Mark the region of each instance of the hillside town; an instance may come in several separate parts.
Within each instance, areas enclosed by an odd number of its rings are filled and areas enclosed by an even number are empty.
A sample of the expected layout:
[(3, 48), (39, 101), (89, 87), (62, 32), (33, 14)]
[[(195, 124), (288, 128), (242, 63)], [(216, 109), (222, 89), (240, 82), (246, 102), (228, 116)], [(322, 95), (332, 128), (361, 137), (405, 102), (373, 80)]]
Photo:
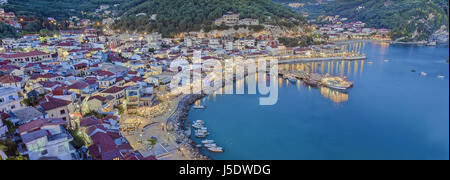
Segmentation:
[[(364, 55), (359, 51), (335, 44), (338, 41), (357, 39), (385, 40), (389, 38), (387, 29), (364, 28), (364, 22), (342, 23), (338, 21), (322, 27), (315, 26), (315, 40), (322, 43), (305, 47), (289, 47), (279, 42), (280, 34), (275, 34), (267, 28), (262, 32), (241, 33), (233, 32), (216, 34), (200, 32), (187, 33), (175, 38), (164, 38), (160, 33), (130, 33), (113, 31), (108, 28), (100, 29), (92, 27), (92, 22), (86, 20), (74, 25), (77, 29), (62, 30), (51, 36), (45, 36), (38, 34), (28, 34), (18, 39), (6, 38), (2, 40), (0, 51), (0, 111), (2, 120), (0, 124), (0, 139), (10, 146), (17, 147), (17, 153), (8, 156), (33, 160), (81, 160), (85, 159), (114, 160), (197, 159), (207, 158), (196, 152), (191, 141), (179, 128), (178, 122), (169, 120), (179, 118), (183, 103), (192, 103), (195, 98), (168, 91), (168, 86), (176, 72), (170, 70), (170, 63), (180, 58), (192, 61), (194, 54), (200, 52), (202, 60), (214, 59), (222, 61), (231, 58), (275, 58), (280, 60), (326, 58), (360, 57)], [(257, 19), (240, 18), (239, 14), (228, 12), (214, 22), (218, 25), (234, 26), (239, 25), (261, 25)], [(0, 20), (17, 28), (15, 15), (0, 9)], [(8, 159), (7, 153), (2, 152), (2, 159)], [(106, 28), (111, 21), (103, 21)], [(101, 6), (99, 11), (109, 8)]]

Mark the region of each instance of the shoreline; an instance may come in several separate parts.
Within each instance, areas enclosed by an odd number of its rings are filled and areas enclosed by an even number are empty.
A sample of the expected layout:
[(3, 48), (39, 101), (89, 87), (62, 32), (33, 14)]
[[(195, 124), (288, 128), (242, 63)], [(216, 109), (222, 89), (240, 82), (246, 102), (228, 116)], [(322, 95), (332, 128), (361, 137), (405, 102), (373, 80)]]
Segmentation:
[[(185, 132), (187, 130), (185, 126), (186, 117), (187, 117), (190, 110), (190, 106), (196, 101), (204, 97), (204, 95), (195, 94), (193, 95), (184, 95), (178, 103), (176, 110), (167, 118), (166, 123), (168, 126), (169, 124), (173, 127), (173, 131), (177, 138), (176, 143), (182, 146), (187, 147), (187, 151), (192, 160), (211, 160), (210, 158), (202, 154), (199, 149), (191, 138), (191, 137), (186, 135)], [(178, 141), (181, 143), (177, 143)]]

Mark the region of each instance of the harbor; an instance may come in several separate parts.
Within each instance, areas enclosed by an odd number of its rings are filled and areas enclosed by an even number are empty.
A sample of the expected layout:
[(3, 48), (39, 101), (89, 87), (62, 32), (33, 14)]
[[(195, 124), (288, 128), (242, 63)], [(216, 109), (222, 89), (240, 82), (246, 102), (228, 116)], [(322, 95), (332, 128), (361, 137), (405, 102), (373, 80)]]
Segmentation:
[[(300, 159), (305, 160), (316, 159), (448, 159), (448, 102), (442, 99), (448, 99), (448, 65), (444, 60), (448, 58), (435, 55), (448, 51), (448, 47), (420, 47), (386, 46), (374, 43), (367, 44), (364, 52), (368, 58), (364, 60), (347, 61), (343, 60), (304, 62), (280, 65), (280, 75), (278, 79), (279, 95), (277, 105), (267, 107), (257, 105), (260, 94), (252, 95), (209, 95), (202, 98), (201, 104), (208, 108), (203, 110), (190, 109), (186, 124), (200, 119), (204, 121), (210, 134), (205, 138), (197, 138), (192, 134), (191, 138), (196, 145), (202, 144), (199, 152), (211, 159), (223, 160), (230, 159), (244, 160), (287, 159)], [(304, 76), (309, 75), (319, 79), (328, 74), (332, 77), (343, 77), (354, 85), (347, 92), (320, 85), (316, 87), (306, 84)], [(222, 153), (213, 153), (204, 148), (202, 141), (211, 140), (226, 151)], [(297, 76), (293, 79), (283, 78), (283, 74), (290, 74)], [(419, 137), (428, 137), (433, 134), (433, 141)], [(421, 76), (421, 72), (425, 72), (428, 76)], [(238, 85), (246, 86), (247, 81)], [(432, 151), (433, 156), (429, 156)]]

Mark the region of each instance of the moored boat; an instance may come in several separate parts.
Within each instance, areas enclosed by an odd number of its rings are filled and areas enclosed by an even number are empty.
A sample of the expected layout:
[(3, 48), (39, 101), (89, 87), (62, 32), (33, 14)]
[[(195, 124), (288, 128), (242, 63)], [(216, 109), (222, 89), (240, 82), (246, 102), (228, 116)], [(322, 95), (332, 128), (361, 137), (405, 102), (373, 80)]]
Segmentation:
[(304, 79), (304, 83), (307, 85), (314, 87), (317, 87), (318, 86), (318, 82), (314, 81), (310, 79)]
[(214, 140), (204, 140), (200, 142), (202, 142), (202, 144), (210, 144), (214, 143)]
[(289, 77), (291, 78), (288, 78), (291, 83), (296, 83), (297, 81), (298, 80), (294, 77)]
[(342, 77), (325, 77), (321, 80), (321, 84), (329, 88), (337, 90), (346, 90), (352, 87), (353, 85), (353, 83), (346, 80)]
[(222, 153), (223, 152), (223, 148), (221, 147), (212, 147), (207, 149), (210, 151), (216, 153)]
[(215, 143), (211, 144), (205, 144), (203, 145), (207, 148), (212, 148), (217, 147), (217, 144), (213, 144)]
[(202, 105), (195, 105), (194, 104), (193, 109), (205, 109), (206, 107)]

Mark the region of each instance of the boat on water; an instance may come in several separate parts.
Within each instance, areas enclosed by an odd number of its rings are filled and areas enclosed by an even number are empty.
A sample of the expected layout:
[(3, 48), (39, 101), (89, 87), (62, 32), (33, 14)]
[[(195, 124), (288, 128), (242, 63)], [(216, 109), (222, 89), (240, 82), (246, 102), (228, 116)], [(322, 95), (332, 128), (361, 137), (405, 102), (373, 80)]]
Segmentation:
[(369, 64), (373, 64), (373, 62), (369, 61), (370, 62), (366, 62)]
[(385, 61), (384, 59), (384, 62), (388, 62), (390, 61), (386, 59)]
[(205, 144), (203, 145), (207, 148), (212, 148), (217, 147), (217, 144), (213, 144), (215, 143), (211, 144)]
[(223, 148), (221, 147), (212, 147), (207, 149), (210, 151), (216, 153), (222, 153), (223, 152)]
[(329, 88), (337, 90), (346, 90), (352, 87), (353, 85), (353, 83), (349, 81), (348, 81), (343, 77), (325, 77), (321, 80), (321, 84)]
[(207, 130), (203, 130), (199, 129), (195, 131), (195, 137), (200, 138), (204, 138), (209, 135), (209, 132)]
[(309, 79), (304, 79), (303, 83), (304, 82), (307, 86), (308, 85), (312, 87), (316, 87), (320, 84), (319, 83), (313, 80)]
[(297, 79), (294, 77), (291, 77), (287, 79), (290, 81), (288, 82), (295, 83), (297, 82)]
[(446, 76), (438, 75), (439, 80), (440, 79), (444, 79), (445, 77)]
[(203, 144), (210, 144), (214, 143), (214, 140), (204, 140), (200, 142)]
[(428, 74), (424, 72), (421, 72), (421, 76), (427, 76)]
[(195, 105), (194, 104), (193, 109), (205, 109), (206, 107), (202, 105)]
[(194, 121), (194, 124), (193, 122), (192, 127), (196, 129), (200, 129), (204, 127), (203, 121), (201, 120), (196, 120), (198, 121)]

